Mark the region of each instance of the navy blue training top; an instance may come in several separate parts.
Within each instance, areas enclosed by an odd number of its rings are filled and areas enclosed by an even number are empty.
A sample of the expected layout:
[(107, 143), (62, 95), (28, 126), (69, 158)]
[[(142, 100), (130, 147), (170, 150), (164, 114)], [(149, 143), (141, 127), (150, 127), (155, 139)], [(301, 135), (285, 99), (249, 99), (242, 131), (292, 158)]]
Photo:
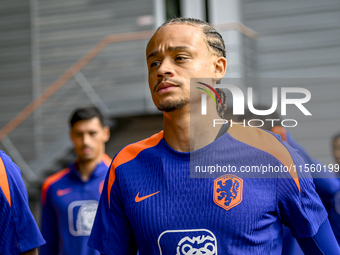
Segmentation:
[[(286, 172), (281, 169), (299, 169), (298, 165), (303, 165), (303, 161), (294, 149), (281, 141), (279, 137), (261, 130), (247, 127), (243, 130), (235, 128), (208, 145), (196, 151), (185, 153), (173, 150), (164, 140), (162, 132), (142, 141), (126, 146), (115, 157), (106, 178), (93, 229), (88, 244), (103, 254), (136, 254), (137, 246), (140, 255), (159, 254), (194, 254), (199, 251), (203, 254), (282, 254), (282, 224), (288, 226), (296, 238), (308, 238), (314, 236), (327, 218), (327, 214), (315, 190), (313, 181), (307, 173), (297, 171), (293, 172)], [(267, 172), (256, 172), (256, 169), (266, 169)]]

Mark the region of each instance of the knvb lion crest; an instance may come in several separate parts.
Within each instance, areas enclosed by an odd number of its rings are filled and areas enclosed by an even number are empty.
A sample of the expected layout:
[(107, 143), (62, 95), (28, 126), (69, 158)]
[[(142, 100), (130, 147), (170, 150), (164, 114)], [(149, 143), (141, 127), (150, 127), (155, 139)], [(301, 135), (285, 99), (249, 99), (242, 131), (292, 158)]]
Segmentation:
[(243, 185), (243, 180), (240, 178), (234, 175), (228, 174), (226, 174), (214, 180), (214, 196), (213, 198), (215, 203), (219, 206), (228, 211), (230, 209), (241, 203), (242, 199)]

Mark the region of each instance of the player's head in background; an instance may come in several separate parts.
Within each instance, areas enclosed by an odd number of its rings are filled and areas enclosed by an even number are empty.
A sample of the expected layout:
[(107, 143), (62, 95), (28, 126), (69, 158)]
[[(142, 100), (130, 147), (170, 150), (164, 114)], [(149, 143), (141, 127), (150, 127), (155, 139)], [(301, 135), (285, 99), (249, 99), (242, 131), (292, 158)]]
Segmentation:
[(109, 139), (110, 135), (110, 131), (108, 126), (104, 122), (104, 117), (97, 108), (93, 107), (88, 107), (86, 108), (79, 108), (74, 111), (70, 117), (69, 121), (70, 127), (70, 136), (73, 143), (75, 151), (77, 155), (79, 163), (80, 162), (94, 161), (98, 162), (102, 160), (102, 156), (105, 152), (105, 144)]
[(340, 133), (338, 134), (334, 136), (333, 135), (332, 143), (333, 155), (338, 165), (339, 163), (340, 165)]
[[(262, 126), (259, 128), (270, 131), (281, 136), (282, 140), (287, 141), (287, 132), (285, 128), (281, 126), (281, 119), (279, 113), (275, 111), (269, 115), (256, 115), (253, 113), (247, 108), (246, 107), (245, 114), (241, 116), (239, 116), (239, 122), (243, 121), (244, 118), (246, 125), (248, 125), (248, 121), (249, 122), (251, 126)], [(255, 103), (254, 108), (258, 110), (267, 110), (271, 107), (270, 106), (262, 104), (256, 104)]]
[[(175, 18), (166, 22), (158, 28), (150, 40), (147, 46), (146, 53), (149, 77), (149, 85), (153, 100), (157, 108), (164, 112), (172, 112), (178, 109), (189, 106), (189, 99), (191, 104), (195, 103), (196, 98), (190, 98), (190, 78), (211, 78), (215, 82), (220, 80), (225, 74), (227, 65), (225, 45), (222, 36), (210, 25), (206, 22), (198, 19), (186, 18)], [(223, 111), (223, 106), (218, 110)]]

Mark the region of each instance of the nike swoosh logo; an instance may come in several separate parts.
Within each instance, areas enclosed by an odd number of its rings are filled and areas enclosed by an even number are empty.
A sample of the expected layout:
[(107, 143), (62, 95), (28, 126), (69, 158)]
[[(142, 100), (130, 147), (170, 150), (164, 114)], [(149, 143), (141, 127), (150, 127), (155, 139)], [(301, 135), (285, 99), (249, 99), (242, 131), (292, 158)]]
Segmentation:
[(139, 197), (139, 193), (137, 194), (135, 198), (135, 202), (139, 202), (148, 198), (154, 195), (155, 195), (161, 191), (159, 191), (142, 197)]
[(56, 193), (58, 197), (59, 196), (60, 197), (65, 195), (71, 192), (73, 190), (71, 188), (68, 188), (64, 189), (58, 189)]

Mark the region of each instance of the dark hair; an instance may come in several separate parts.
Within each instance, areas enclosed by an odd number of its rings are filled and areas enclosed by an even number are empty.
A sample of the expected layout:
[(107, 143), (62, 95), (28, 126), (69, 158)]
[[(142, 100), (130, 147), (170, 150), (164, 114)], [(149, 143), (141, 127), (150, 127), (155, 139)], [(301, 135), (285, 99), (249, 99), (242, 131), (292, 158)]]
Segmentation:
[[(204, 39), (210, 51), (217, 56), (226, 58), (226, 50), (225, 43), (220, 33), (213, 27), (205, 21), (199, 19), (191, 18), (186, 18), (180, 17), (182, 18), (174, 18), (167, 21), (160, 26), (156, 31), (156, 32), (166, 25), (173, 24), (184, 24), (202, 27), (202, 31), (205, 36)], [(220, 97), (222, 101), (222, 106), (218, 104), (217, 107), (217, 112), (222, 119), (227, 108), (226, 103), (226, 96), (225, 92), (221, 89), (216, 88), (216, 90)], [(220, 80), (215, 83), (219, 84)]]
[(77, 108), (72, 114), (69, 121), (70, 127), (72, 128), (75, 123), (82, 120), (87, 120), (91, 119), (95, 117), (98, 117), (102, 126), (105, 126), (104, 121), (104, 117), (96, 107), (87, 107), (85, 108)]
[(222, 56), (222, 57), (226, 58), (226, 50), (224, 41), (220, 33), (213, 27), (208, 23), (204, 21), (199, 19), (189, 18), (174, 18), (167, 21), (160, 26), (156, 31), (156, 32), (163, 27), (169, 24), (185, 24), (202, 27), (202, 31), (205, 36), (205, 40), (207, 44), (209, 49), (218, 56)]
[(340, 138), (340, 133), (337, 134), (332, 137), (332, 143), (333, 143), (338, 139)]

